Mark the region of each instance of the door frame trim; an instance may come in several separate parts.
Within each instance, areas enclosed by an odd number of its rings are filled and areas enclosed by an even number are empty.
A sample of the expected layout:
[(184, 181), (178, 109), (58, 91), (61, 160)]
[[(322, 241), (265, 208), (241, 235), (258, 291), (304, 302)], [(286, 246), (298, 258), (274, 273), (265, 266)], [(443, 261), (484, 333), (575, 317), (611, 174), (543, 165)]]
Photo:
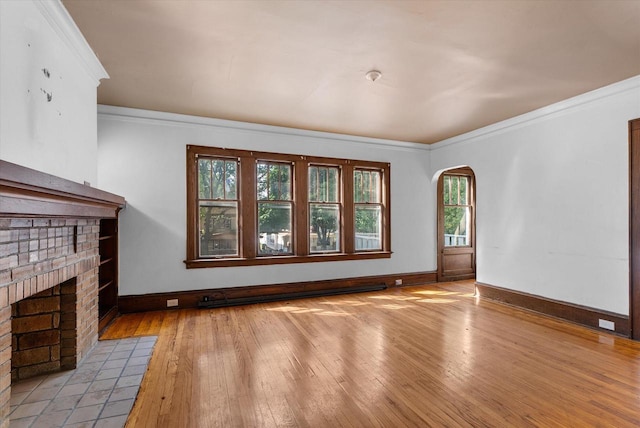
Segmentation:
[(632, 339), (640, 340), (640, 118), (634, 120), (630, 120), (628, 125), (629, 133), (629, 320), (630, 330), (629, 335)]
[[(475, 174), (472, 168), (468, 166), (453, 168), (442, 171), (438, 177), (437, 186), (437, 198), (436, 202), (437, 208), (437, 278), (438, 282), (468, 279), (475, 279), (476, 273), (476, 181)], [(443, 189), (443, 176), (446, 175), (463, 175), (471, 177), (470, 189), (471, 201), (471, 228), (470, 235), (473, 263), (473, 273), (468, 273), (454, 274), (444, 275), (443, 271), (444, 267), (444, 238), (443, 205), (442, 201)]]

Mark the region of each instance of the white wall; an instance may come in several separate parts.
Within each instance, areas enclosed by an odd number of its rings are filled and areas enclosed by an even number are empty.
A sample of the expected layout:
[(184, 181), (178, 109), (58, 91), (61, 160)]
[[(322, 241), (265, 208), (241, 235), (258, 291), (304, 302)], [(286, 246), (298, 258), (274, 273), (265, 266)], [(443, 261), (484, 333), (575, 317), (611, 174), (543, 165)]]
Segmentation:
[(101, 78), (107, 77), (106, 73), (62, 5), (56, 1), (24, 1), (10, 0), (0, 2), (0, 159), (15, 163), (78, 182), (87, 181), (95, 185), (97, 176), (96, 88)]
[(629, 307), (628, 250), (628, 121), (640, 117), (640, 76), (634, 78), (519, 117), (436, 144), (431, 150), (431, 167), (435, 177), (438, 170), (464, 164), (473, 167), (477, 180), (477, 281), (484, 283), (627, 315)]
[[(98, 118), (99, 161), (98, 180), (102, 189), (125, 196), (128, 205), (120, 214), (120, 295), (126, 295), (341, 278), (384, 274), (431, 271), (436, 270), (434, 189), (430, 187), (429, 154), (427, 146), (289, 129), (113, 107), (100, 106)], [(392, 259), (330, 262), (269, 266), (212, 268), (187, 270), (183, 262), (186, 256), (186, 148), (187, 144), (391, 162), (391, 179)]]

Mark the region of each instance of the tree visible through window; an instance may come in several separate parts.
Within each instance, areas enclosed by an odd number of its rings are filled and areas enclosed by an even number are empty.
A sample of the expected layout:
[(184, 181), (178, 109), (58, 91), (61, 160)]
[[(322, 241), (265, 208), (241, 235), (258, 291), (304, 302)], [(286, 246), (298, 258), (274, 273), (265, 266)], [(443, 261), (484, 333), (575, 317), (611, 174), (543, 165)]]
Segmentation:
[(257, 209), (258, 215), (259, 255), (283, 255), (292, 253), (292, 168), (291, 164), (260, 161), (257, 165)]
[(355, 244), (356, 251), (369, 250), (378, 250), (382, 248), (382, 205), (381, 182), (381, 172), (372, 170), (362, 170), (356, 169), (354, 173), (354, 191), (355, 213)]
[(238, 211), (237, 188), (237, 161), (212, 158), (199, 158), (198, 163), (198, 192), (200, 251), (200, 257), (230, 256), (238, 254)]
[(471, 207), (469, 197), (469, 177), (456, 175), (444, 175), (443, 180), (444, 223), (444, 246), (466, 246), (470, 245), (470, 209)]
[(310, 166), (308, 176), (309, 186), (310, 248), (311, 253), (332, 252), (340, 251), (340, 225), (341, 213), (339, 181), (340, 175), (338, 167), (328, 166)]

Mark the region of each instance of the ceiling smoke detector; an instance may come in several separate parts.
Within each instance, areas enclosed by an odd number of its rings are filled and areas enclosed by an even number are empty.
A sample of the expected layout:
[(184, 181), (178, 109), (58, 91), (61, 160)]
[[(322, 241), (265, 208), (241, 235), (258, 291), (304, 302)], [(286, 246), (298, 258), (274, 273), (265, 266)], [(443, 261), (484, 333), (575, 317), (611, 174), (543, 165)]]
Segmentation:
[(374, 82), (380, 78), (382, 77), (382, 73), (380, 71), (376, 70), (370, 70), (372, 71), (368, 71), (365, 75), (366, 78), (371, 81)]

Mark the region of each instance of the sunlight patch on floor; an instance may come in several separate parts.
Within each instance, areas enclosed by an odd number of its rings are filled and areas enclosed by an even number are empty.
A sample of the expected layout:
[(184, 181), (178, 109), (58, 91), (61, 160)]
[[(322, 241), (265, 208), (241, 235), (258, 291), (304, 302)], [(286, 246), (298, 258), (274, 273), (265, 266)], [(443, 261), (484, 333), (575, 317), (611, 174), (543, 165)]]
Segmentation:
[(280, 312), (294, 312), (303, 310), (308, 309), (302, 307), (286, 305), (287, 306), (282, 306), (275, 308), (270, 308), (266, 309), (269, 311)]
[(405, 301), (414, 301), (419, 299), (419, 297), (400, 296), (392, 295), (381, 295), (377, 296), (371, 296), (367, 297), (370, 299), (379, 300), (386, 300)]
[(412, 306), (407, 305), (393, 304), (384, 304), (380, 306), (385, 309), (391, 309), (393, 310), (410, 308)]
[(462, 293), (458, 292), (449, 291), (435, 290), (423, 290), (419, 291), (415, 291), (411, 293), (413, 294), (428, 295), (459, 295)]
[(459, 301), (455, 299), (434, 298), (427, 298), (429, 299), (424, 299), (418, 300), (415, 302), (422, 303), (439, 304), (450, 303), (454, 303)]
[(340, 302), (320, 302), (318, 303), (322, 305), (349, 306), (355, 307), (360, 306), (370, 305), (371, 303), (370, 302), (354, 301), (342, 301)]
[(385, 309), (396, 310), (411, 308), (410, 303), (447, 304), (459, 302), (459, 298), (479, 298), (475, 293), (440, 290), (422, 290), (410, 292), (415, 296), (400, 295), (396, 294), (373, 295), (365, 296), (368, 301), (349, 299), (351, 300), (331, 301), (331, 300), (315, 302), (316, 304), (344, 308), (344, 311), (335, 311), (328, 308), (325, 310), (317, 308), (312, 309), (307, 307), (286, 304), (281, 306), (266, 309), (269, 311), (296, 314), (303, 314), (312, 313), (318, 315), (339, 317), (350, 316), (349, 307), (357, 307), (371, 305)]
[(299, 314), (312, 313), (317, 315), (332, 316), (349, 316), (350, 314), (346, 312), (340, 312), (315, 308), (311, 308), (296, 306), (284, 305), (286, 306), (282, 306), (274, 308), (267, 308), (266, 311), (276, 312), (280, 312), (294, 314)]
[(347, 316), (351, 316), (351, 314), (349, 313), (344, 312), (328, 311), (323, 311), (319, 312), (316, 312), (317, 315), (328, 316), (340, 316), (342, 317)]

